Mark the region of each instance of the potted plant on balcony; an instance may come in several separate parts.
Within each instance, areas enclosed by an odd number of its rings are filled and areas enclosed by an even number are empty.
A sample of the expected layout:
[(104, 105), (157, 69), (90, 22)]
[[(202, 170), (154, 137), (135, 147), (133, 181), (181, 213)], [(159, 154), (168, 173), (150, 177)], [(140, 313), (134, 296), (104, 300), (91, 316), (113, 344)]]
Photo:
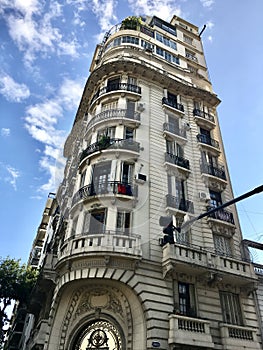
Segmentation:
[(98, 142), (98, 146), (99, 150), (102, 150), (110, 146), (110, 137), (109, 137), (106, 135), (102, 135)]
[(139, 29), (140, 26), (142, 22), (141, 18), (136, 16), (130, 16), (126, 18), (122, 21), (121, 28), (119, 28), (123, 30), (128, 29), (135, 30)]

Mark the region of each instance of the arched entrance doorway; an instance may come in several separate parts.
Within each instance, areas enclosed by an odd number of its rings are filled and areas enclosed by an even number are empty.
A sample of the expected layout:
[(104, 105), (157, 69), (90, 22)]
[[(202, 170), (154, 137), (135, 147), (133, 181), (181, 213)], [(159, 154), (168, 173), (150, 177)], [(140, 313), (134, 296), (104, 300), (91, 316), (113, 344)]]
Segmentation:
[(123, 337), (121, 330), (112, 323), (107, 320), (96, 320), (89, 323), (82, 328), (78, 333), (75, 340), (73, 345), (72, 350), (90, 350), (94, 349), (107, 350), (125, 350), (125, 347)]

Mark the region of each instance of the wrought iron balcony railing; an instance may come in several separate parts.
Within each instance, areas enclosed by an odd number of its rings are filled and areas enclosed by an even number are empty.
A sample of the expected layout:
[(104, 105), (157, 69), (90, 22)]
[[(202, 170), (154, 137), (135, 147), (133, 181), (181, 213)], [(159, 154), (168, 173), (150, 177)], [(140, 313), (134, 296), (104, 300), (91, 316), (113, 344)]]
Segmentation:
[(167, 207), (175, 208), (176, 209), (186, 212), (194, 213), (194, 207), (193, 202), (190, 201), (183, 198), (179, 198), (169, 194), (167, 194), (166, 197), (166, 203)]
[(90, 197), (98, 195), (105, 195), (110, 194), (114, 195), (118, 194), (119, 195), (123, 195), (131, 197), (137, 197), (137, 187), (138, 186), (127, 183), (120, 181), (111, 181), (107, 182), (102, 182), (92, 183), (88, 185), (84, 186), (77, 191), (74, 196), (72, 201), (72, 205), (76, 204), (78, 201), (89, 198)]
[[(229, 223), (233, 225), (235, 225), (233, 214), (233, 213), (230, 212), (224, 209), (220, 209), (210, 214), (209, 215), (208, 217), (219, 220)], [(211, 206), (208, 206), (207, 208), (207, 212), (208, 211), (215, 208)]]
[(90, 145), (81, 153), (80, 158), (80, 162), (85, 158), (94, 153), (100, 151), (107, 149), (112, 149), (110, 150), (116, 149), (121, 150), (119, 149), (126, 150), (127, 150), (135, 152), (139, 152), (140, 150), (140, 143), (137, 142), (131, 139), (111, 139), (107, 137), (104, 138)]
[(181, 104), (169, 99), (165, 97), (163, 97), (162, 100), (162, 104), (164, 104), (176, 109), (182, 112), (184, 112), (184, 106)]
[(165, 155), (165, 162), (171, 163), (178, 166), (182, 167), (189, 170), (190, 168), (189, 160), (186, 159), (182, 157), (166, 152)]
[(203, 173), (217, 177), (223, 180), (226, 180), (226, 175), (225, 170), (223, 165), (218, 165), (217, 167), (210, 164), (205, 163), (201, 163), (201, 172)]
[(186, 131), (185, 129), (181, 129), (178, 127), (177, 127), (172, 123), (164, 123), (163, 126), (163, 130), (179, 136), (185, 138), (186, 138)]
[(126, 109), (108, 109), (94, 116), (89, 122), (87, 126), (89, 128), (93, 126), (93, 125), (97, 123), (102, 122), (113, 119), (127, 119), (136, 121), (140, 121), (140, 113), (136, 111), (135, 110), (132, 114)]
[(219, 142), (211, 138), (210, 136), (202, 134), (198, 134), (197, 137), (198, 142), (211, 146), (218, 149), (220, 148), (219, 143)]
[(93, 103), (93, 101), (102, 95), (103, 95), (110, 92), (117, 91), (126, 91), (138, 94), (141, 94), (141, 87), (139, 87), (139, 86), (127, 83), (112, 83), (100, 89), (94, 94), (92, 98), (91, 103)]
[(210, 114), (199, 109), (196, 109), (196, 107), (193, 111), (193, 115), (207, 120), (213, 123), (215, 122), (214, 117), (214, 116)]

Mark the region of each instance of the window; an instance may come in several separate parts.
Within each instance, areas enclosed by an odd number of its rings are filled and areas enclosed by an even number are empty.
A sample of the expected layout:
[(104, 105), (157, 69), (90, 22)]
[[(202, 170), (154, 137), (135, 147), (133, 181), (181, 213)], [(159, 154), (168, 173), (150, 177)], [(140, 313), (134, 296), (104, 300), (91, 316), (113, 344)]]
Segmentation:
[(98, 130), (97, 137), (97, 141), (98, 141), (104, 136), (111, 138), (109, 139), (114, 139), (115, 135), (115, 129), (117, 128), (113, 127), (110, 127), (106, 128)]
[(80, 188), (82, 188), (85, 184), (86, 170), (86, 169), (82, 172), (80, 182)]
[(177, 50), (177, 47), (176, 42), (168, 38), (157, 32), (156, 33), (156, 39), (161, 42), (165, 45), (175, 50)]
[(180, 64), (180, 62), (179, 57), (175, 56), (168, 52), (157, 46), (156, 47), (156, 53), (161, 56), (166, 60), (172, 63), (179, 64)]
[(193, 317), (194, 316), (196, 316), (195, 295), (194, 289), (194, 285), (186, 283), (179, 282), (178, 285), (179, 306), (179, 310), (180, 314)]
[(177, 197), (180, 203), (180, 200), (185, 200), (185, 185), (183, 180), (175, 177), (175, 176), (168, 175), (168, 193), (172, 195), (175, 195), (176, 199)]
[(131, 218), (131, 213), (129, 212), (122, 211), (118, 211), (117, 214), (117, 221), (116, 228), (117, 226), (117, 231), (122, 233), (125, 234), (129, 234), (130, 230)]
[(103, 162), (99, 164), (96, 164), (93, 166), (92, 183), (91, 195), (107, 193), (110, 191), (110, 183), (111, 167), (111, 163), (112, 162), (108, 161), (107, 162)]
[(242, 325), (242, 316), (239, 298), (240, 297), (236, 294), (228, 292), (220, 292), (220, 299), (223, 315), (223, 320), (225, 323), (238, 325)]
[(115, 109), (117, 109), (118, 105), (118, 100), (113, 100), (113, 101), (106, 103), (102, 104), (101, 106), (101, 110), (102, 112), (106, 110)]
[(82, 234), (84, 235), (89, 233), (90, 219), (91, 215), (90, 212), (86, 212), (84, 216), (84, 220), (82, 230)]
[(136, 86), (137, 84), (137, 79), (135, 77), (129, 76), (128, 76), (128, 82), (127, 80), (128, 85), (132, 85)]
[(133, 164), (127, 163), (128, 162), (123, 162), (122, 164), (121, 181), (124, 184), (128, 184), (132, 183), (133, 171)]
[(183, 147), (178, 143), (174, 141), (172, 141), (168, 139), (166, 139), (166, 149), (167, 153), (172, 154), (170, 155), (175, 155), (175, 156), (183, 158), (184, 153), (183, 151)]
[(122, 43), (127, 43), (134, 44), (138, 45), (139, 43), (139, 38), (131, 36), (123, 36), (122, 39)]
[(230, 256), (230, 257), (232, 256), (231, 239), (227, 237), (219, 235), (214, 234), (213, 237), (214, 241), (214, 245), (216, 254), (221, 255)]
[(77, 227), (78, 217), (77, 217), (73, 219), (71, 231), (71, 236), (75, 236), (77, 234), (77, 230), (76, 232)]
[(113, 77), (115, 78), (108, 79), (107, 86), (107, 92), (114, 91), (119, 89), (120, 81), (120, 77)]
[(176, 31), (176, 27), (168, 23), (163, 21), (160, 19), (156, 17), (153, 17), (152, 23), (150, 24), (154, 25), (175, 36), (177, 35)]
[(210, 194), (210, 205), (214, 208), (219, 206), (222, 205), (222, 201), (221, 194), (220, 192), (216, 192), (216, 191), (209, 190)]
[(126, 113), (126, 115), (129, 119), (129, 117), (133, 119), (134, 118), (135, 106), (135, 101), (131, 100), (127, 100), (127, 105), (126, 103), (127, 108)]
[(178, 135), (179, 133), (179, 118), (176, 118), (169, 116), (168, 117), (169, 131), (173, 133)]
[(105, 232), (106, 220), (106, 209), (101, 209), (91, 212), (90, 216), (89, 229), (89, 233), (94, 234), (100, 234)]
[(196, 58), (195, 53), (191, 52), (190, 52), (186, 50), (185, 53), (186, 58), (187, 58), (196, 62), (197, 62), (197, 56)]
[(130, 127), (125, 127), (124, 130), (124, 139), (129, 140), (127, 139), (132, 140), (133, 140), (134, 136), (134, 129)]
[(193, 45), (193, 39), (191, 37), (187, 36), (184, 34), (183, 38), (185, 43), (190, 44), (188, 45)]
[(144, 40), (141, 40), (141, 47), (142, 47), (147, 51), (148, 51), (152, 52), (154, 47), (152, 44)]

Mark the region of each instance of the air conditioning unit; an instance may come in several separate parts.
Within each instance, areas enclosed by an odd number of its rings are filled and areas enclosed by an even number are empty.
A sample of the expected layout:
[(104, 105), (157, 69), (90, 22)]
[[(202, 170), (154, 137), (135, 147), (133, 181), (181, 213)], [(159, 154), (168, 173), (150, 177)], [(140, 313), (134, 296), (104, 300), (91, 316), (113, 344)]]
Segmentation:
[(145, 183), (147, 179), (147, 176), (143, 174), (139, 173), (135, 175), (135, 181), (138, 183)]
[(143, 103), (138, 103), (137, 108), (137, 110), (141, 112), (145, 110), (145, 104)]
[(205, 192), (201, 191), (199, 193), (199, 197), (201, 201), (209, 201), (210, 200), (210, 196)]

